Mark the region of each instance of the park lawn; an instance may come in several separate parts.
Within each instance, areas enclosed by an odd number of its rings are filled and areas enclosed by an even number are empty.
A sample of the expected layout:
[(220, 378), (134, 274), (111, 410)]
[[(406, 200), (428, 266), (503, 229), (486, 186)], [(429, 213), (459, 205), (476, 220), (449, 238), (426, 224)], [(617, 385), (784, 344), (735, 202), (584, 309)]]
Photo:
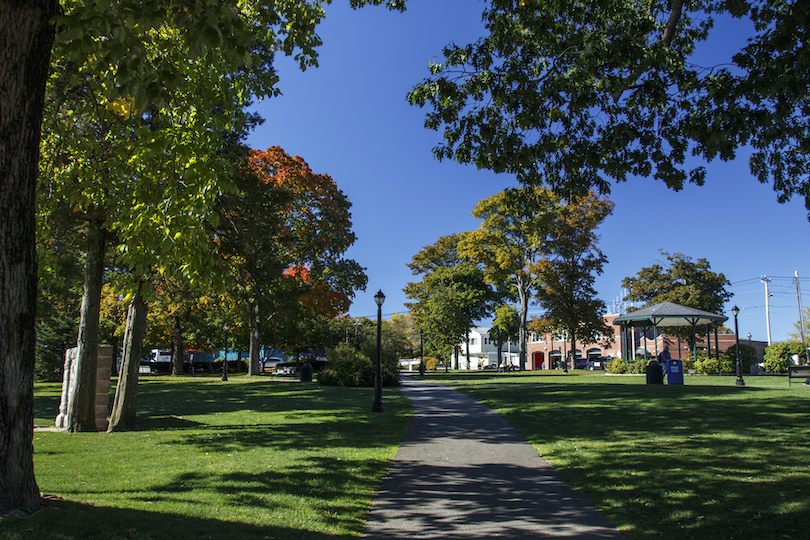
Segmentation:
[(646, 386), (644, 377), (575, 372), (565, 375), (559, 372), (472, 375), (430, 374), (495, 409), (509, 420), (537, 450), (630, 539), (807, 539), (810, 526), (810, 389), (800, 383), (789, 386), (786, 377), (745, 377), (745, 388), (735, 387), (735, 377), (686, 376), (685, 386)]
[[(384, 389), (385, 415), (370, 413), (374, 390), (321, 387), (316, 384), (233, 378), (226, 384), (217, 379), (156, 377), (141, 379), (139, 395), (139, 430), (131, 432), (70, 434), (37, 429), (34, 434), (35, 472), (40, 490), (52, 500), (43, 511), (31, 517), (0, 519), (0, 540), (59, 539), (138, 540), (223, 539), (293, 539), (356, 538), (361, 534), (372, 499), (410, 422), (413, 408), (397, 389)], [(35, 404), (35, 426), (53, 425), (59, 402), (60, 384), (37, 384)]]

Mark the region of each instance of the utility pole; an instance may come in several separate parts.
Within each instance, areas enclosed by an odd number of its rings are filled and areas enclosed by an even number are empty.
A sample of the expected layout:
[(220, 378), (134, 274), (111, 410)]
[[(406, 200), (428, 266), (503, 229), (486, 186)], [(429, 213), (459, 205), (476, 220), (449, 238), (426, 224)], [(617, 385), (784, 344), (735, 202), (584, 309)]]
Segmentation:
[(806, 364), (810, 365), (810, 353), (808, 350), (807, 343), (805, 339), (803, 311), (801, 295), (800, 288), (798, 271), (795, 271), (795, 275), (797, 292), (799, 310), (800, 318), (800, 333), (802, 342), (805, 352)]
[(769, 309), (769, 299), (770, 297), (768, 285), (771, 280), (764, 275), (761, 277), (761, 281), (765, 284), (766, 314), (767, 337), (769, 347), (772, 343), (771, 336), (770, 324)]

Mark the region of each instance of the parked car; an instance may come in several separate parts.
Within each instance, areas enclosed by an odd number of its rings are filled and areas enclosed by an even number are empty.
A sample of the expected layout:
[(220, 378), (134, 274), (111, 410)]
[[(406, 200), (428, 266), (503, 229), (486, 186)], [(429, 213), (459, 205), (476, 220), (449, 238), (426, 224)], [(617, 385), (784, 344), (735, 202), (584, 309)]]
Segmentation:
[(277, 357), (268, 357), (260, 359), (260, 371), (273, 371), (280, 364), (284, 362), (284, 359)]
[(597, 370), (606, 370), (608, 358), (599, 358), (592, 358), (587, 361), (587, 369), (592, 370), (590, 371)]

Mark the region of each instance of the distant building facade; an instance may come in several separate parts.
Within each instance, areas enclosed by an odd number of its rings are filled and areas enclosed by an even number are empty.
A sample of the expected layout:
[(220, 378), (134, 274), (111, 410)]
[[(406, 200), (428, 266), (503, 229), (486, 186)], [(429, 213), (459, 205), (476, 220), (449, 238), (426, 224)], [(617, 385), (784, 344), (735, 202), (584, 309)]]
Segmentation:
[[(489, 337), (491, 328), (481, 327), (476, 327), (470, 330), (467, 342), (459, 345), (457, 349), (458, 365), (455, 365), (456, 359), (455, 354), (451, 361), (455, 369), (479, 370), (489, 366), (497, 368), (498, 364), (498, 345), (496, 339)], [(519, 345), (513, 342), (503, 344), (501, 360), (508, 365), (519, 366)]]
[[(621, 358), (620, 327), (612, 323), (620, 314), (609, 314), (604, 317), (607, 324), (613, 328), (613, 335), (602, 336), (593, 343), (577, 341), (572, 355), (570, 339), (558, 335), (530, 333), (528, 338), (526, 370), (561, 369), (563, 360), (567, 360), (569, 369), (574, 366), (574, 362), (597, 358)], [(679, 337), (677, 329), (661, 327), (655, 336), (653, 329), (628, 329), (628, 339), (633, 345), (636, 357), (656, 357), (667, 344), (672, 358), (686, 359), (691, 353), (688, 337), (692, 334), (689, 328), (681, 328)], [(470, 331), (468, 342), (458, 346), (458, 365), (455, 357), (451, 359), (453, 368), (475, 370), (498, 365), (497, 343), (489, 335), (490, 328), (476, 327)], [(698, 336), (697, 349), (710, 351), (714, 355), (718, 351), (722, 354), (736, 344), (735, 334), (713, 334), (709, 336)], [(519, 366), (519, 345), (515, 343), (504, 343), (502, 359), (508, 365)], [(767, 342), (740, 338), (740, 344), (754, 347), (758, 361), (762, 361)], [(466, 357), (469, 350), (469, 363)]]

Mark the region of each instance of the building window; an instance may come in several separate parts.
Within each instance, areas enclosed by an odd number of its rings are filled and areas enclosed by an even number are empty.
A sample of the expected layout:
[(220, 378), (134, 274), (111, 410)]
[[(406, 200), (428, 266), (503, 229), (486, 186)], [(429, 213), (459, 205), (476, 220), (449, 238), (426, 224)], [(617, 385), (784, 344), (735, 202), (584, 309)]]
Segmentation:
[(477, 341), (477, 338), (471, 338), (470, 341), (470, 345), (476, 345)]
[(490, 339), (488, 335), (482, 337), (483, 343), (483, 345), (490, 345)]

